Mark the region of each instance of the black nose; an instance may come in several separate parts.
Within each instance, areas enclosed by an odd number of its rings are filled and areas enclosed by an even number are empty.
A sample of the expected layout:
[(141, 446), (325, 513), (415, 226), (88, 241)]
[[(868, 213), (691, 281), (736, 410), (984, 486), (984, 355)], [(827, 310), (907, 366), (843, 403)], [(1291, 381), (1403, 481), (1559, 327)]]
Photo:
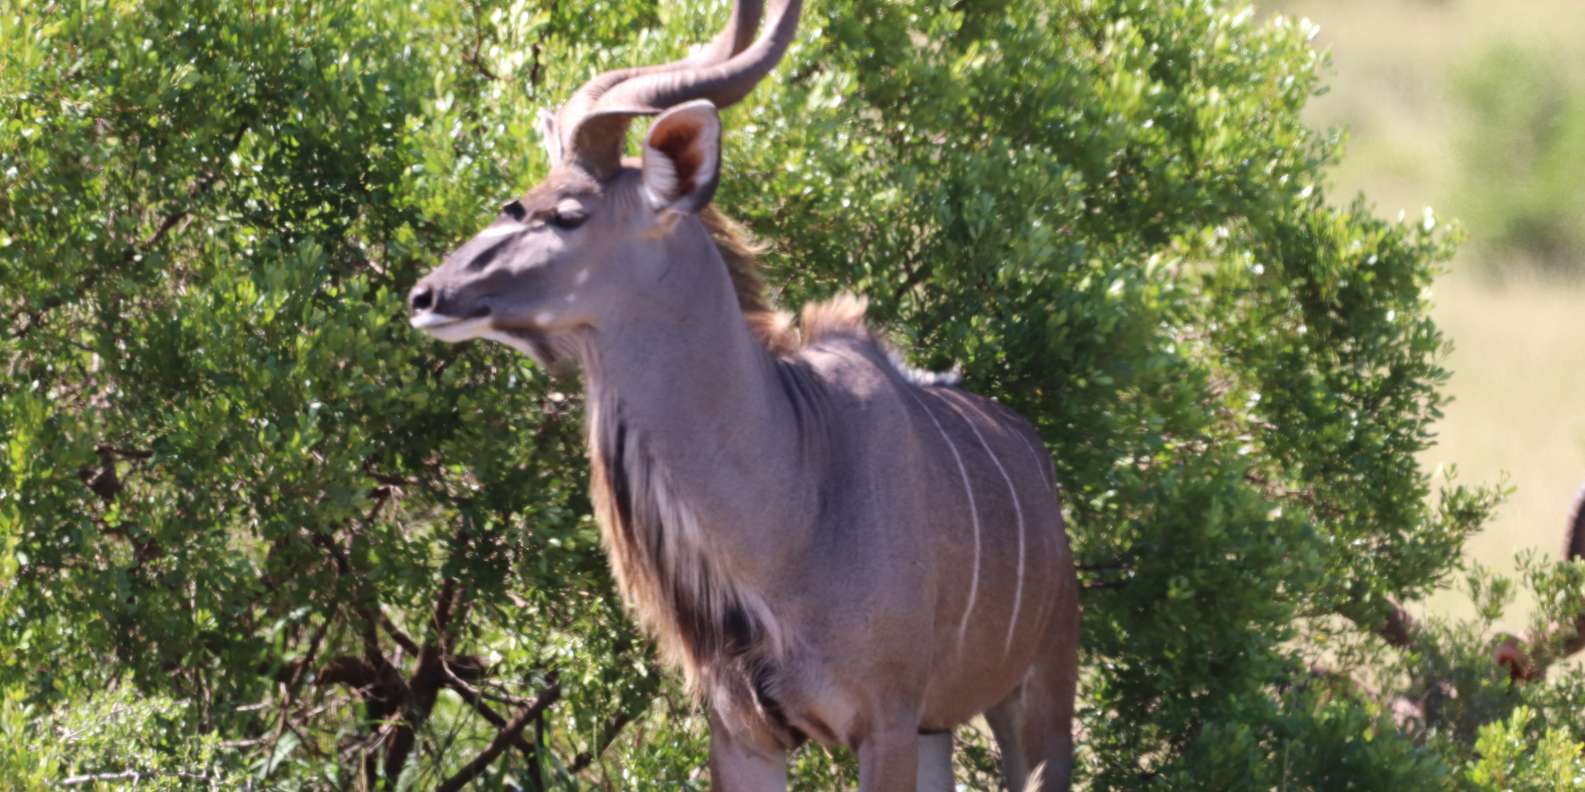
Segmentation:
[(427, 310), (433, 307), (434, 297), (433, 290), (428, 285), (418, 284), (411, 292), (409, 298), (410, 310), (415, 313)]

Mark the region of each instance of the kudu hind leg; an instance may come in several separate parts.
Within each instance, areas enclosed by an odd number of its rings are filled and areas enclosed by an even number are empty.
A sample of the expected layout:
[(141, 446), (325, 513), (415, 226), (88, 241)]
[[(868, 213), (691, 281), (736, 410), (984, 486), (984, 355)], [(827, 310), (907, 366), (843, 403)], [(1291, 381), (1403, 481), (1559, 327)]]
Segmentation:
[(1023, 687), (1020, 740), (1030, 774), (1023, 792), (1064, 792), (1070, 788), (1073, 765), (1073, 720), (1077, 682), (1078, 625), (1076, 609), (1070, 620), (1064, 620), (1060, 628), (1052, 630)]
[(1003, 784), (1009, 792), (1021, 792), (1026, 782), (1028, 767), (1022, 744), (1022, 711), (1023, 685), (984, 714), (1001, 753)]

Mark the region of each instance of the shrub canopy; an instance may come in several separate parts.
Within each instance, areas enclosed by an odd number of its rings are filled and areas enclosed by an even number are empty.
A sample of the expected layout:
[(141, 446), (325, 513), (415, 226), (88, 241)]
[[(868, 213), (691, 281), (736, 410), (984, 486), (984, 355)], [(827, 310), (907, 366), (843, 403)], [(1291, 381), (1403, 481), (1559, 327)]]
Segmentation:
[[(703, 725), (615, 601), (587, 502), (578, 390), (498, 345), (442, 346), (407, 328), (402, 295), (440, 256), (546, 171), (533, 119), (598, 70), (672, 57), (714, 32), (727, 6), (642, 0), (225, 2), (214, 0), (53, 3), (7, 0), (0, 22), (0, 317), (0, 733), (0, 774), (38, 785), (65, 775), (145, 770), (173, 788), (225, 780), (267, 787), (436, 786), (477, 776), (485, 788), (702, 788)], [(1435, 216), (1381, 221), (1364, 200), (1332, 202), (1325, 177), (1339, 143), (1299, 119), (1323, 66), (1304, 27), (1211, 0), (991, 0), (976, 2), (821, 0), (807, 6), (799, 39), (776, 74), (727, 117), (720, 205), (771, 245), (766, 261), (783, 305), (855, 289), (920, 365), (961, 367), (966, 383), (1031, 417), (1054, 453), (1084, 578), (1081, 774), (1093, 788), (1436, 788), (1506, 777), (1497, 765), (1465, 768), (1477, 735), (1429, 715), (1418, 731), (1396, 730), (1384, 710), (1429, 653), (1387, 653), (1376, 637), (1396, 608), (1444, 582), (1496, 494), (1433, 480), (1416, 464), (1442, 403), (1444, 342), (1428, 315), (1429, 286), (1454, 237)], [(1533, 705), (1478, 735), (1515, 767), (1564, 768), (1580, 725), (1550, 733), (1543, 757), (1525, 754), (1521, 735), (1562, 719), (1572, 687), (1513, 689), (1481, 670), (1470, 684), (1492, 692), (1497, 720), (1524, 694)], [(852, 771), (850, 759), (809, 749), (795, 771), (820, 789)], [(965, 729), (959, 771), (975, 789), (994, 784), (988, 748)], [(1485, 634), (1447, 629), (1434, 646), (1478, 646)], [(1317, 662), (1357, 672), (1358, 686), (1311, 672)], [(1552, 569), (1551, 589), (1577, 598), (1580, 579)], [(1443, 666), (1485, 669), (1473, 648)]]

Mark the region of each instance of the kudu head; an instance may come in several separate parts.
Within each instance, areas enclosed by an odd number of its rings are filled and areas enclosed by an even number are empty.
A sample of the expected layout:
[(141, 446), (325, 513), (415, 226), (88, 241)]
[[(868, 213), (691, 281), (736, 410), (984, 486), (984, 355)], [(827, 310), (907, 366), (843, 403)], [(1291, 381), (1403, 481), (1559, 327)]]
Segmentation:
[[(755, 39), (761, 13), (759, 0), (738, 0), (726, 28), (701, 52), (673, 63), (606, 72), (587, 82), (553, 117), (546, 113), (541, 122), (552, 165), (547, 179), (504, 207), (496, 219), (416, 284), (408, 297), (412, 325), (448, 343), (482, 337), (508, 343), (548, 366), (572, 361), (574, 340), (585, 330), (599, 330), (649, 312), (685, 308), (689, 278), (670, 269), (705, 266), (712, 261), (707, 233), (696, 215), (710, 202), (719, 175), (721, 128), (717, 110), (741, 100), (777, 62), (793, 39), (802, 0), (775, 0), (767, 32)], [(659, 116), (647, 131), (639, 159), (622, 159), (626, 129), (635, 116)]]

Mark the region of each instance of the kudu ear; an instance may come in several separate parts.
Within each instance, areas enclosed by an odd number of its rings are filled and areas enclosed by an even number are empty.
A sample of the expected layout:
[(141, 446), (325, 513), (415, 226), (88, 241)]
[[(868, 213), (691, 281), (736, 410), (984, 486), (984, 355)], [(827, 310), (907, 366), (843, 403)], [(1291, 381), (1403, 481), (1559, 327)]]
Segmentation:
[(702, 210), (710, 201), (718, 182), (721, 144), (721, 124), (716, 108), (710, 101), (701, 99), (675, 106), (659, 116), (649, 129), (644, 142), (642, 157), (642, 181), (646, 197), (653, 209), (692, 213)]
[(554, 167), (561, 162), (563, 153), (556, 114), (548, 109), (541, 108), (538, 115), (538, 125), (542, 138), (541, 142), (547, 154), (550, 166)]

